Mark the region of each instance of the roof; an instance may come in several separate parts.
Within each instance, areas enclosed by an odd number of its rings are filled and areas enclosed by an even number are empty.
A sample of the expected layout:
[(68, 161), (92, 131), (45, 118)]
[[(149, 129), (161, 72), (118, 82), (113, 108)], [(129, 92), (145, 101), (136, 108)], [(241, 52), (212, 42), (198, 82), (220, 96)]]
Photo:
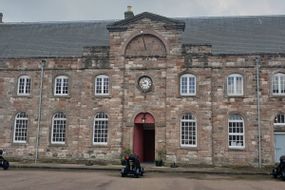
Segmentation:
[[(113, 21), (82, 21), (80, 22), (70, 22), (26, 23), (0, 23), (0, 58), (42, 57), (77, 57), (82, 55), (83, 47), (90, 46), (109, 46), (109, 36), (107, 26), (117, 22)], [(249, 17), (212, 17), (190, 18), (183, 18), (175, 19), (185, 22), (185, 30), (183, 33), (183, 44), (208, 44), (212, 45), (212, 50), (213, 54), (242, 54), (265, 53), (285, 53), (285, 16), (251, 16)]]

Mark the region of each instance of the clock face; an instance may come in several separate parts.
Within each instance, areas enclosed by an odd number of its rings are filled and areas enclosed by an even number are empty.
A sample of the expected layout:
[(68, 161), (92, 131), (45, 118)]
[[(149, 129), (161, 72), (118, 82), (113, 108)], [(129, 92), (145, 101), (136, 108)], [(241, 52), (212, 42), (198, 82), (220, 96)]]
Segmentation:
[(152, 85), (152, 81), (150, 77), (146, 76), (144, 76), (140, 78), (138, 82), (139, 86), (141, 89), (141, 90), (145, 91), (149, 91), (150, 90)]

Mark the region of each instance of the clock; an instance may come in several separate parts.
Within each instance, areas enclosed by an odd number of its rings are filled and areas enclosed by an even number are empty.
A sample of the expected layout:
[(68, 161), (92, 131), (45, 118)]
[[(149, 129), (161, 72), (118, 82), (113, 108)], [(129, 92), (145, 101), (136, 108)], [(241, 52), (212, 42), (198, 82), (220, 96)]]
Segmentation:
[(150, 77), (146, 76), (143, 76), (139, 78), (138, 83), (140, 89), (145, 92), (150, 91), (152, 86), (152, 81)]

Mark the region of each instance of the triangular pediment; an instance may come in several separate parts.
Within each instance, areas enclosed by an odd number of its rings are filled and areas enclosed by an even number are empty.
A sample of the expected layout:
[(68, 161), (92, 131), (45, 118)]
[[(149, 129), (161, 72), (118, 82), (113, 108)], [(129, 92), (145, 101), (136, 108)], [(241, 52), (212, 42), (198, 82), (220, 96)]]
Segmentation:
[(178, 20), (165, 17), (151, 13), (147, 12), (143, 12), (143, 13), (136, 15), (132, 17), (115, 22), (109, 25), (107, 25), (107, 29), (110, 31), (122, 31), (127, 30), (128, 26), (129, 25), (143, 19), (147, 18), (153, 21), (157, 21), (165, 23), (164, 27), (167, 28), (171, 29), (175, 29), (184, 31), (185, 26), (185, 22)]

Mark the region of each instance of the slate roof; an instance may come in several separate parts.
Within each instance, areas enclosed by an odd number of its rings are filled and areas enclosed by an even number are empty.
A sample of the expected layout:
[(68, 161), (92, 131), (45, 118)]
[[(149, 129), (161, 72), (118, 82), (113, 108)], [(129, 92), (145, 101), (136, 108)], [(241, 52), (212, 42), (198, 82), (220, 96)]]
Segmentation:
[[(40, 57), (77, 57), (82, 55), (83, 46), (109, 46), (109, 35), (106, 26), (116, 21), (82, 21), (80, 22), (19, 23), (0, 23), (0, 58)], [(184, 44), (208, 44), (212, 45), (213, 54), (240, 54), (263, 53), (285, 53), (285, 16), (252, 16), (248, 17), (212, 17), (190, 18), (180, 18), (176, 20), (185, 21), (185, 29), (182, 40)]]

